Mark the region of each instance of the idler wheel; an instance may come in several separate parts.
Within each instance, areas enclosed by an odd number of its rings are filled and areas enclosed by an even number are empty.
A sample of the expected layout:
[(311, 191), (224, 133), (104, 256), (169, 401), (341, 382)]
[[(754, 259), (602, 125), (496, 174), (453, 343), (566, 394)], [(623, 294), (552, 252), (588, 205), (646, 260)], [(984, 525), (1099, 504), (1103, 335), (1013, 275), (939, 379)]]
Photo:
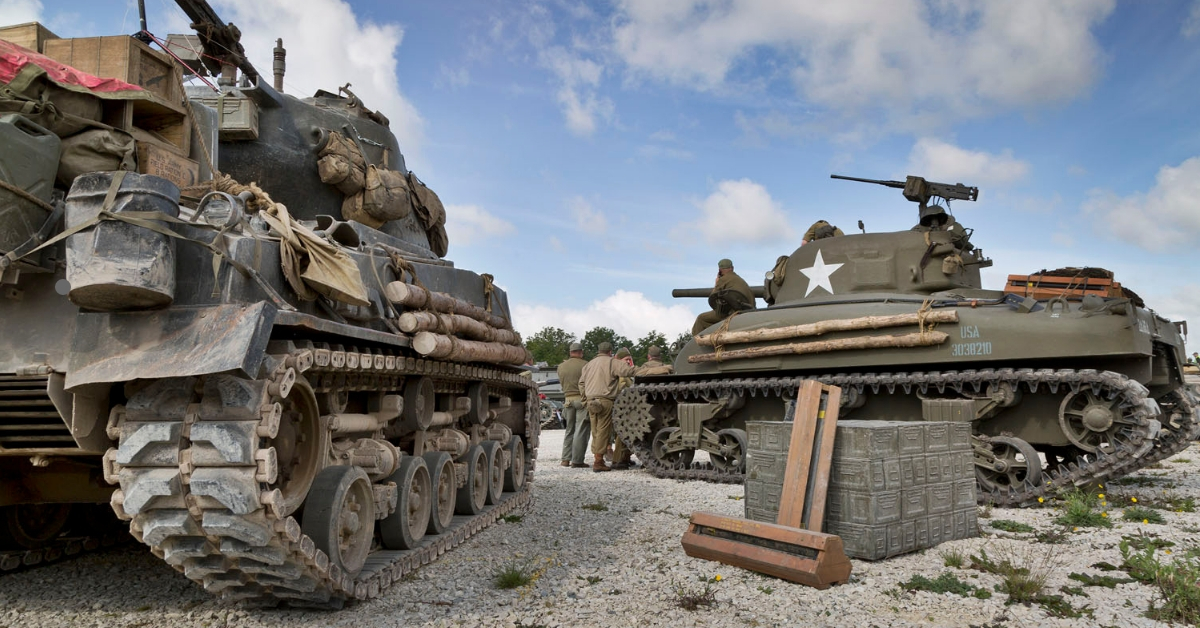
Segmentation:
[(690, 465), (694, 457), (695, 449), (687, 449), (671, 452), (667, 451), (667, 442), (673, 434), (679, 431), (679, 427), (668, 427), (660, 430), (655, 434), (652, 443), (652, 454), (659, 462), (668, 467), (684, 468)]
[(432, 491), (429, 472), (423, 457), (406, 456), (400, 467), (386, 480), (397, 484), (398, 494), (396, 510), (379, 523), (383, 547), (392, 550), (414, 549), (423, 538), (429, 525), (432, 500)]
[(371, 548), (375, 525), (374, 497), (370, 480), (362, 468), (354, 466), (331, 466), (321, 471), (314, 480), (303, 514), (302, 531), (312, 538), (317, 548), (327, 553), (331, 564), (337, 564), (346, 574), (355, 575), (362, 569)]
[(282, 516), (290, 515), (297, 510), (309, 494), (315, 478), (325, 457), (325, 447), (328, 441), (327, 432), (321, 429), (319, 404), (316, 397), (307, 381), (302, 376), (295, 381), (284, 399), (275, 398), (282, 408), (279, 429), (275, 437), (269, 440), (268, 445), (276, 449), (279, 471), (277, 481), (270, 486), (281, 491), (283, 499), (277, 506)]
[(1036, 449), (1026, 441), (1014, 437), (999, 436), (990, 438), (991, 448), (995, 458), (990, 468), (976, 464), (976, 479), (981, 490), (985, 493), (1010, 490), (1019, 490), (1026, 486), (1037, 486), (1043, 484), (1042, 461)]
[(447, 452), (428, 452), (422, 455), (429, 471), (432, 492), (429, 525), (426, 533), (433, 534), (440, 534), (450, 527), (455, 511), (457, 489), (456, 478), (452, 459)]
[(0, 546), (9, 545), (21, 549), (36, 549), (45, 545), (54, 540), (65, 529), (71, 514), (72, 504), (46, 503), (48, 504), (20, 504), (3, 508), (3, 529), (0, 533)]
[(1110, 400), (1098, 395), (1089, 387), (1082, 387), (1077, 392), (1069, 393), (1064, 399), (1060, 407), (1059, 418), (1060, 427), (1072, 444), (1089, 453), (1111, 453), (1120, 441), (1128, 439), (1131, 432), (1137, 429), (1138, 425), (1134, 419), (1126, 417), (1122, 411), (1120, 397)]
[(720, 430), (717, 433), (721, 454), (709, 452), (712, 463), (718, 469), (726, 472), (745, 473), (747, 442), (747, 435), (744, 430), (733, 428)]

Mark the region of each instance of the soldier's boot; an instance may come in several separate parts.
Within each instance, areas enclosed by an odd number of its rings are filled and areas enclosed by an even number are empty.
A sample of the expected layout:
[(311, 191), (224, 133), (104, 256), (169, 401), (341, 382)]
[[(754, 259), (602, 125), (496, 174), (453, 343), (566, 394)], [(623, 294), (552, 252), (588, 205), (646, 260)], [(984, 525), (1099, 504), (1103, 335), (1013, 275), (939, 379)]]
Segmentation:
[(570, 461), (568, 460), (563, 460), (560, 462), (560, 466), (565, 467), (570, 467), (571, 465)]
[(613, 470), (608, 466), (606, 465), (602, 456), (598, 454), (595, 458), (592, 468), (593, 472), (607, 472)]

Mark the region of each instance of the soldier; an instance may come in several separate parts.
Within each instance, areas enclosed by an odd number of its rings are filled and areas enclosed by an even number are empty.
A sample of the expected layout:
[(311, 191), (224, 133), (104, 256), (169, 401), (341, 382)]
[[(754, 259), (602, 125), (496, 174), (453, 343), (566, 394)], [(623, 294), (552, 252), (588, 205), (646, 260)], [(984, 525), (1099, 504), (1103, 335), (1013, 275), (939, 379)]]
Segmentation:
[(845, 234), (837, 227), (832, 225), (824, 220), (818, 220), (809, 227), (802, 239), (801, 246), (811, 241), (826, 238), (838, 236), (842, 236)]
[[(626, 470), (631, 468), (630, 459), (630, 453), (623, 442), (617, 436), (614, 428), (610, 441), (614, 443), (610, 458), (612, 462), (611, 469), (616, 470)], [(616, 353), (615, 358), (624, 361), (631, 366), (635, 366), (630, 350), (626, 347), (621, 347)], [(632, 376), (623, 376), (618, 378), (617, 392), (632, 386)]]
[(731, 260), (723, 259), (718, 262), (718, 272), (714, 287), (709, 299), (709, 303), (714, 309), (701, 314), (697, 318), (692, 331), (693, 336), (698, 335), (706, 328), (719, 322), (736, 312), (750, 309), (754, 309), (755, 298), (748, 284), (738, 275), (734, 272)]
[(635, 376), (658, 375), (673, 374), (673, 366), (669, 364), (664, 364), (661, 360), (661, 349), (656, 346), (650, 346), (647, 351), (648, 360), (635, 371)]
[(580, 387), (580, 379), (586, 362), (583, 358), (582, 344), (575, 342), (569, 346), (569, 358), (558, 366), (557, 372), (565, 398), (562, 413), (565, 428), (561, 462), (561, 467), (586, 468), (584, 458), (591, 431), (590, 422), (585, 411), (584, 400)]
[(635, 369), (630, 363), (612, 357), (612, 344), (606, 341), (599, 344), (597, 356), (585, 365), (582, 372), (581, 383), (583, 396), (587, 399), (587, 408), (591, 422), (593, 463), (593, 472), (603, 472), (612, 470), (604, 463), (604, 457), (612, 432), (612, 406), (618, 391), (619, 378), (631, 376)]

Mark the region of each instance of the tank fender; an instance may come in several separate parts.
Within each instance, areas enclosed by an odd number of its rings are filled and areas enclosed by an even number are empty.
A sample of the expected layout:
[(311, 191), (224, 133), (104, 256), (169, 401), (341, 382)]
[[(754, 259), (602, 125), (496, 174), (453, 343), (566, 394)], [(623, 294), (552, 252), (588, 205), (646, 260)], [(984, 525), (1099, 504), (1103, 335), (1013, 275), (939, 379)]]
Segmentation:
[(269, 302), (250, 304), (227, 304), (204, 307), (184, 307), (142, 312), (80, 313), (77, 318), (64, 388), (70, 391), (89, 384), (122, 382), (142, 378), (161, 378), (184, 377), (231, 371), (248, 378), (255, 377), (263, 359), (277, 311)]

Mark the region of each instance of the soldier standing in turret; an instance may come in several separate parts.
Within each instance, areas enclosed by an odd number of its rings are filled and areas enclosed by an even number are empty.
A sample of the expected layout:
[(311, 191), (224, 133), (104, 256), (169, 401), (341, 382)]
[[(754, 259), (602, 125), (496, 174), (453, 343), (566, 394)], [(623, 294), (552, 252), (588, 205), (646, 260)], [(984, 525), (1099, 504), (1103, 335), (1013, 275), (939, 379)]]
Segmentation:
[(698, 335), (706, 328), (719, 322), (738, 311), (754, 309), (755, 298), (748, 284), (738, 275), (734, 271), (732, 262), (728, 259), (723, 259), (718, 262), (718, 274), (709, 300), (714, 309), (701, 314), (697, 318), (692, 331), (693, 336)]
[(584, 459), (591, 430), (590, 421), (586, 413), (580, 382), (583, 368), (587, 363), (583, 358), (582, 344), (574, 341), (569, 347), (569, 358), (558, 366), (557, 371), (564, 396), (564, 405), (562, 414), (565, 430), (561, 461), (561, 466), (579, 468), (586, 467)]
[(669, 364), (664, 364), (661, 360), (661, 349), (656, 346), (650, 346), (647, 351), (647, 361), (636, 370), (634, 376), (658, 375), (673, 374), (673, 366)]
[(844, 232), (837, 227), (832, 225), (824, 220), (818, 220), (809, 227), (802, 239), (801, 246), (811, 241), (821, 239), (838, 236), (843, 236)]

